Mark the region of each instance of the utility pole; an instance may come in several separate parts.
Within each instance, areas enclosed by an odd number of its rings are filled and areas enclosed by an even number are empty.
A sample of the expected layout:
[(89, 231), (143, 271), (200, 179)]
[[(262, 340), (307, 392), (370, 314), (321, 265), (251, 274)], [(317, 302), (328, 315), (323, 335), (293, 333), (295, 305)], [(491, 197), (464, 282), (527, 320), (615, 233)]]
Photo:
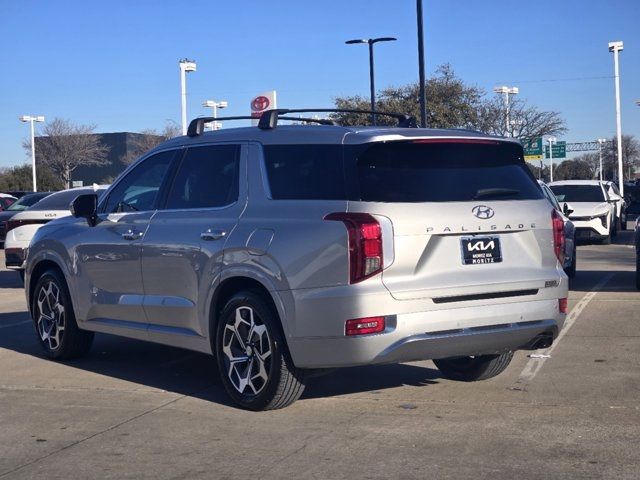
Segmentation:
[(618, 185), (621, 196), (624, 196), (624, 177), (622, 155), (622, 141), (621, 124), (620, 101), (620, 89), (619, 66), (619, 52), (623, 50), (623, 41), (615, 41), (608, 44), (610, 53), (611, 51), (614, 55), (614, 66), (615, 88), (616, 110), (616, 122), (617, 144), (618, 168), (619, 185)]
[(426, 114), (425, 70), (424, 57), (424, 45), (423, 22), (423, 17), (422, 0), (417, 0), (416, 6), (417, 14), (417, 24), (418, 46), (419, 79), (419, 91), (420, 113), (420, 125), (423, 129), (427, 127)]
[(24, 115), (18, 118), (23, 122), (29, 122), (30, 124), (31, 153), (32, 161), (32, 173), (33, 191), (36, 192), (37, 191), (36, 170), (35, 143), (35, 133), (34, 122), (44, 122), (45, 118), (43, 116)]
[(180, 74), (181, 84), (181, 114), (182, 134), (186, 136), (187, 130), (187, 107), (186, 102), (187, 98), (186, 87), (186, 72), (196, 72), (196, 65), (195, 61), (189, 60), (185, 58), (179, 61)]
[(603, 165), (602, 148), (603, 144), (608, 140), (600, 138), (596, 141), (598, 141), (599, 147), (599, 177), (600, 181), (603, 181)]
[(517, 87), (500, 86), (493, 89), (495, 93), (502, 94), (504, 95), (505, 107), (505, 130), (506, 136), (512, 137), (511, 133), (510, 112), (510, 107), (509, 96), (514, 95), (519, 93), (519, 88)]
[(548, 138), (549, 146), (550, 167), (550, 182), (553, 182), (553, 154), (552, 147), (553, 143), (555, 143), (557, 139), (554, 137), (550, 137)]

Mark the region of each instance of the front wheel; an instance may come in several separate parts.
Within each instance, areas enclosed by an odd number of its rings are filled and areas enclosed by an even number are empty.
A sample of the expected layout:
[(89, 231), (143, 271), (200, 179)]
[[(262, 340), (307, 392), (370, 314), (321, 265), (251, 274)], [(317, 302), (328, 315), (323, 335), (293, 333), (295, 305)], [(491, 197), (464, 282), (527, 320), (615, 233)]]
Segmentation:
[(484, 380), (494, 377), (501, 373), (507, 368), (511, 361), (514, 353), (510, 351), (499, 355), (486, 355), (449, 358), (434, 360), (433, 361), (444, 377), (453, 380), (469, 382)]
[(287, 349), (281, 330), (277, 314), (261, 295), (248, 291), (235, 294), (226, 304), (218, 320), (215, 351), (223, 386), (232, 399), (243, 408), (257, 411), (282, 408), (291, 404), (301, 396), (305, 387), (306, 372), (294, 366)]
[(77, 325), (68, 288), (63, 276), (56, 270), (48, 270), (37, 280), (32, 301), (32, 314), (34, 325), (39, 342), (45, 353), (51, 359), (68, 359), (83, 356), (88, 352), (92, 344), (94, 336), (93, 332), (81, 331)]

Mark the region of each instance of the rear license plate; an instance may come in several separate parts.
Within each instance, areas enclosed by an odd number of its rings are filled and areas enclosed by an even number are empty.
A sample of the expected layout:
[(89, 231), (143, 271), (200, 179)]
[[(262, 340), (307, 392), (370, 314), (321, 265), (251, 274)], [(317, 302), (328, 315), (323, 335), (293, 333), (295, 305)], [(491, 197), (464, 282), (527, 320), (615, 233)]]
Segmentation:
[(499, 237), (495, 236), (489, 237), (467, 237), (461, 239), (462, 259), (464, 265), (497, 263), (502, 262), (501, 250)]

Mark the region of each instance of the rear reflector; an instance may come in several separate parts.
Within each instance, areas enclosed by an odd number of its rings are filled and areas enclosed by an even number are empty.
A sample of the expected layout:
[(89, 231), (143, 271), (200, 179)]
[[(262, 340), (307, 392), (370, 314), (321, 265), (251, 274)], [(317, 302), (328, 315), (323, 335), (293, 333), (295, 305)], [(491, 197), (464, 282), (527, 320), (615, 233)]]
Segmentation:
[(566, 298), (562, 298), (558, 300), (559, 305), (559, 309), (560, 313), (564, 313), (565, 314), (567, 313), (568, 305), (568, 299)]
[(385, 329), (385, 317), (381, 316), (379, 317), (368, 317), (364, 318), (347, 320), (345, 324), (345, 335), (349, 336), (370, 334), (383, 332)]

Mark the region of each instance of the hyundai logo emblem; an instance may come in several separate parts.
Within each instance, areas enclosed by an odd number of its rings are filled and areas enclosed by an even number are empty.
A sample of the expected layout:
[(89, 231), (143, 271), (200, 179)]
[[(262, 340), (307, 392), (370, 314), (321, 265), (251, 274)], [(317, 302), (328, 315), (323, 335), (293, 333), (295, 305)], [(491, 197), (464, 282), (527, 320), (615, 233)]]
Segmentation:
[(489, 219), (493, 217), (495, 213), (493, 209), (487, 206), (483, 205), (478, 205), (474, 207), (473, 206), (472, 212), (477, 218), (482, 219)]

